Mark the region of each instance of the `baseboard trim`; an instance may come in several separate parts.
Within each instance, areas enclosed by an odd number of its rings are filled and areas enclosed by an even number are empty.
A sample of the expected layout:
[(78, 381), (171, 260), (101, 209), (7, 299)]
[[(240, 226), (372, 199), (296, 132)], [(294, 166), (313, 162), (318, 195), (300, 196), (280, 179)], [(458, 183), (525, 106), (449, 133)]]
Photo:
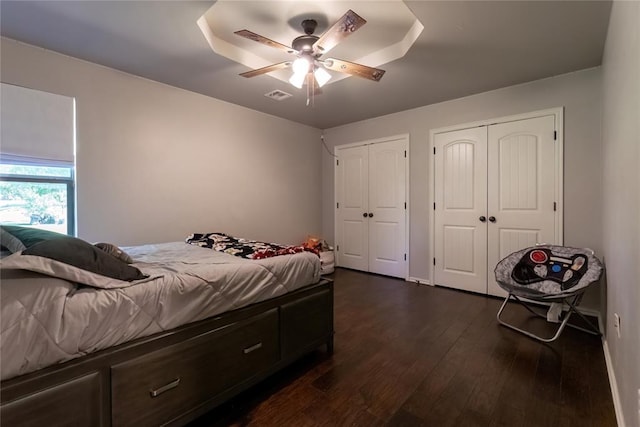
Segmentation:
[[(604, 334), (604, 330), (603, 325), (601, 319), (601, 314), (599, 310), (588, 308), (584, 308), (579, 306), (575, 309), (580, 313), (586, 316), (594, 317), (597, 321), (597, 325), (600, 333)], [(570, 307), (566, 304), (563, 304), (563, 311), (568, 311)]]
[[(577, 307), (577, 310), (584, 315), (593, 317), (597, 319), (600, 326), (602, 326), (600, 320), (601, 315), (599, 311), (595, 309), (589, 308)], [(603, 330), (601, 327), (601, 331)]]
[(618, 427), (626, 427), (622, 410), (621, 402), (614, 370), (613, 371), (613, 367), (609, 350), (607, 339), (603, 336), (602, 340), (604, 356), (609, 379), (613, 402), (617, 421)]
[(430, 285), (430, 282), (427, 280), (414, 277), (409, 277), (406, 281), (415, 283), (423, 285)]

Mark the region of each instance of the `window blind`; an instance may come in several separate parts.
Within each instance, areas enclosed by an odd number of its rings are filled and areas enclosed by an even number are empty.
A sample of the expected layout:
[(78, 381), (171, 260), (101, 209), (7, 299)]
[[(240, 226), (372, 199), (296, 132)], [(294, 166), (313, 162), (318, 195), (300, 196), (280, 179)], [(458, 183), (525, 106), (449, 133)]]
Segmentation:
[(3, 83), (0, 86), (0, 163), (59, 166), (74, 166), (74, 123), (75, 119), (74, 108), (74, 98)]

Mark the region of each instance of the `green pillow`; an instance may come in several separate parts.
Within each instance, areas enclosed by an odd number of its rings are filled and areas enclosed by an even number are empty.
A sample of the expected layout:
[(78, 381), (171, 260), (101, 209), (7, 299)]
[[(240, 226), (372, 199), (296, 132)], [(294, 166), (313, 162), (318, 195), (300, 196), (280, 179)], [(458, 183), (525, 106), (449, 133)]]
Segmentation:
[(0, 235), (1, 245), (7, 248), (10, 252), (15, 253), (30, 247), (43, 241), (44, 241), (68, 237), (67, 235), (55, 232), (29, 227), (20, 226), (0, 225)]

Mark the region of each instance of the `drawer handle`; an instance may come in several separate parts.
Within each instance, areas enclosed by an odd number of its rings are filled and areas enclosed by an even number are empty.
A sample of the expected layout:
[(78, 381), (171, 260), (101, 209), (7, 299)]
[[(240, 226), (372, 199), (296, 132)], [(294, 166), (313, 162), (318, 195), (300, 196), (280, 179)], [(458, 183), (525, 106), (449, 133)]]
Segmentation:
[(244, 349), (242, 353), (247, 354), (259, 349), (262, 347), (262, 343), (260, 341), (259, 343)]
[(180, 378), (178, 378), (173, 381), (155, 390), (151, 390), (150, 393), (152, 398), (156, 397), (165, 392), (178, 386), (180, 382)]

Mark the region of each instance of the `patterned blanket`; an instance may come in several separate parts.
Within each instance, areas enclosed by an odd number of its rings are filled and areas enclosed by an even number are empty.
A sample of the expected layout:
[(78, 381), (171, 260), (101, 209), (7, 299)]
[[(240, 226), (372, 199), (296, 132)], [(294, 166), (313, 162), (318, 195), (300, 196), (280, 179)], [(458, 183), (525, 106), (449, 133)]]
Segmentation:
[(268, 243), (240, 238), (236, 238), (222, 233), (195, 233), (187, 237), (186, 243), (212, 249), (218, 251), (248, 259), (257, 260), (282, 255), (293, 254), (305, 251), (310, 251), (317, 254), (317, 251), (301, 246), (284, 246), (272, 243)]

